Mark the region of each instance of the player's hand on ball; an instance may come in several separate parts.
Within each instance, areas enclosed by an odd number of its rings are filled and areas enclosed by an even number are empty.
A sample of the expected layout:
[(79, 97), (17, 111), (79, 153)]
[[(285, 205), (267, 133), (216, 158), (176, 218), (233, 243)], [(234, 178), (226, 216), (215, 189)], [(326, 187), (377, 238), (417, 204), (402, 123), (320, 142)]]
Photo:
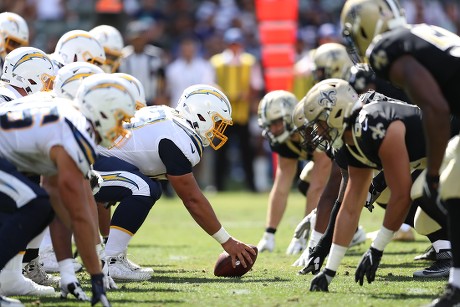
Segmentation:
[(249, 265), (253, 265), (253, 261), (250, 255), (251, 253), (254, 257), (257, 254), (255, 250), (250, 246), (244, 243), (233, 238), (231, 238), (226, 242), (221, 245), (227, 253), (231, 256), (233, 269), (237, 266), (237, 261), (240, 261), (241, 265), (245, 268)]
[(362, 286), (364, 282), (364, 276), (366, 276), (368, 283), (372, 283), (375, 279), (376, 272), (382, 257), (384, 251), (380, 251), (372, 247), (370, 247), (368, 251), (364, 254), (356, 270), (355, 275), (355, 282), (358, 282)]

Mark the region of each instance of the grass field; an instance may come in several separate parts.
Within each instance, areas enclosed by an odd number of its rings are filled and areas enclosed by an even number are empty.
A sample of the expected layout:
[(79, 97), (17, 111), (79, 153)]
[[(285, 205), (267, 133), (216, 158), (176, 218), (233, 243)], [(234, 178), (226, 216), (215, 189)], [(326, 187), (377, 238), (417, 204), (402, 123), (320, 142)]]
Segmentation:
[[(276, 251), (272, 253), (260, 253), (252, 271), (241, 278), (218, 278), (213, 275), (213, 266), (222, 248), (196, 224), (177, 197), (171, 199), (163, 198), (155, 205), (143, 226), (133, 239), (128, 252), (130, 259), (144, 266), (152, 266), (155, 271), (152, 280), (136, 283), (118, 283), (119, 289), (107, 293), (113, 306), (321, 306), (421, 306), (428, 303), (442, 292), (447, 279), (413, 280), (412, 272), (427, 266), (428, 262), (413, 262), (413, 257), (424, 251), (429, 242), (419, 235), (416, 241), (407, 243), (393, 242), (386, 248), (375, 282), (361, 287), (354, 282), (354, 270), (361, 256), (369, 247), (370, 241), (350, 249), (327, 293), (308, 292), (312, 275), (302, 276), (296, 274), (299, 268), (290, 266), (298, 256), (284, 255), (291, 238), (293, 230), (301, 218), (304, 206), (304, 199), (298, 192), (292, 192), (287, 210), (276, 236)], [(233, 236), (245, 242), (256, 245), (263, 232), (268, 194), (253, 194), (241, 192), (232, 192), (207, 195), (222, 223)], [(61, 300), (57, 297), (19, 297), (26, 306), (89, 306), (77, 302), (73, 299)], [(383, 210), (376, 208), (373, 213), (363, 211), (361, 223), (368, 233), (380, 227)], [(81, 273), (80, 278), (85, 290), (90, 294), (90, 287), (87, 274)]]

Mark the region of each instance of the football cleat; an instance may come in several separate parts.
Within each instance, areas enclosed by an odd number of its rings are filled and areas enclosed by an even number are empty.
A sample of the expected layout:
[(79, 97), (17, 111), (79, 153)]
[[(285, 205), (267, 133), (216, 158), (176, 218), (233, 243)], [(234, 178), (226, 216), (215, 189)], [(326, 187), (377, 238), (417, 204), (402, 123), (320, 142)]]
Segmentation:
[(450, 284), (449, 283), (446, 287), (444, 294), (440, 297), (432, 301), (430, 305), (427, 306), (431, 307), (446, 307), (459, 306), (460, 304), (460, 288), (458, 288)]
[(432, 245), (430, 245), (425, 251), (424, 253), (415, 257), (414, 258), (415, 261), (423, 260), (430, 261), (436, 261), (436, 252)]
[(41, 296), (54, 295), (55, 291), (53, 287), (40, 285), (25, 277), (21, 275), (19, 277), (8, 281), (1, 284), (0, 295), (10, 296), (27, 295)]
[(366, 241), (366, 233), (363, 228), (362, 226), (359, 226), (354, 235), (351, 242), (350, 241), (349, 247), (355, 246), (360, 244)]
[[(43, 269), (48, 273), (54, 273), (59, 272), (59, 266), (57, 261), (56, 256), (52, 247), (47, 247), (47, 248), (40, 250), (40, 260), (43, 265)], [(73, 264), (75, 273), (76, 272), (78, 272), (82, 270), (82, 266), (77, 260), (73, 259)]]
[(58, 277), (53, 276), (46, 273), (43, 267), (43, 264), (39, 262), (39, 257), (36, 258), (31, 261), (24, 267), (23, 271), (23, 275), (28, 278), (37, 283), (38, 284), (46, 286), (57, 286), (59, 283), (60, 278)]
[(73, 282), (63, 286), (61, 284), (61, 291), (60, 295), (61, 299), (66, 299), (68, 295), (69, 294), (73, 295), (77, 300), (82, 301), (87, 301), (91, 300), (89, 298), (83, 290), (79, 282)]
[(271, 233), (265, 232), (262, 238), (259, 242), (257, 246), (259, 252), (268, 251), (268, 252), (272, 252), (274, 250), (275, 246), (275, 238), (273, 233)]
[(23, 307), (26, 305), (24, 305), (18, 300), (10, 298), (4, 296), (0, 296), (0, 306), (3, 307)]
[(440, 252), (436, 254), (436, 261), (429, 267), (422, 270), (417, 271), (413, 273), (413, 277), (418, 278), (429, 278), (448, 277), (450, 272), (450, 268), (452, 267), (452, 254), (450, 250), (440, 250)]
[(149, 268), (145, 269), (142, 268), (138, 265), (128, 260), (125, 251), (116, 256), (110, 256), (106, 257), (105, 261), (108, 265), (109, 274), (114, 280), (135, 281), (141, 281), (150, 279), (152, 277), (151, 274), (153, 270)]

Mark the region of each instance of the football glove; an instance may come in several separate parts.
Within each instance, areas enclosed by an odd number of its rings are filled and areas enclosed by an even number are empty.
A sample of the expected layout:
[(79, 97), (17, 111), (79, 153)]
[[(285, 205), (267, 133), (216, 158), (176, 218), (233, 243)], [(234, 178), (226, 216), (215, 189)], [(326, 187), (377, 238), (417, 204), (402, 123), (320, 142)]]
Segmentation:
[(297, 238), (293, 237), (286, 251), (286, 254), (289, 255), (295, 255), (301, 253), (306, 247), (306, 239), (304, 238)]
[(110, 276), (108, 266), (108, 262), (104, 260), (101, 260), (102, 264), (102, 272), (104, 276), (103, 279), (104, 285), (106, 289), (118, 289), (118, 287), (112, 277)]
[(262, 238), (259, 242), (257, 246), (259, 252), (267, 251), (271, 252), (274, 250), (275, 246), (275, 238), (273, 233), (271, 233), (265, 232)]
[(319, 274), (315, 276), (311, 282), (310, 289), (310, 291), (313, 291), (328, 292), (328, 286), (334, 277), (336, 273), (337, 272), (327, 269), (322, 270)]
[(311, 253), (311, 252), (315, 249), (311, 247), (307, 247), (302, 253), (299, 257), (292, 265), (293, 266), (304, 266), (307, 264)]
[(355, 282), (359, 282), (360, 286), (362, 286), (364, 282), (364, 276), (366, 276), (368, 283), (372, 283), (375, 279), (376, 272), (382, 257), (384, 251), (380, 251), (372, 247), (370, 247), (368, 251), (364, 254), (356, 270), (355, 275)]
[(316, 207), (315, 209), (311, 211), (308, 215), (304, 217), (302, 221), (297, 225), (295, 230), (294, 233), (294, 238), (301, 239), (299, 238), (303, 238), (306, 240), (308, 239), (311, 231), (314, 227), (316, 220)]
[(103, 178), (102, 177), (99, 173), (92, 169), (88, 172), (88, 176), (93, 195), (97, 194), (99, 191), (103, 182)]
[(365, 205), (365, 206), (371, 213), (374, 208), (374, 207), (373, 203), (377, 200), (381, 193), (382, 192), (377, 191), (372, 183), (369, 188), (369, 190)]
[(439, 176), (434, 176), (426, 175), (425, 180), (423, 187), (423, 202), (425, 202), (427, 206), (434, 204), (446, 215), (448, 214), (447, 210), (443, 202), (441, 201), (438, 189), (439, 189)]
[(92, 297), (91, 301), (91, 305), (93, 306), (100, 302), (104, 307), (109, 307), (111, 306), (110, 302), (109, 302), (105, 292), (104, 278), (104, 274), (100, 273), (102, 274), (99, 274), (91, 275)]
[(307, 263), (303, 269), (298, 272), (299, 274), (304, 275), (305, 275), (311, 272), (315, 276), (320, 270), (327, 256), (328, 252), (328, 251), (324, 252), (321, 247), (317, 245), (310, 253), (309, 258), (307, 261)]
[(90, 301), (89, 297), (86, 294), (83, 290), (79, 282), (73, 282), (65, 285), (61, 285), (61, 291), (60, 298), (62, 299), (66, 299), (68, 294), (72, 294), (77, 300), (82, 301)]

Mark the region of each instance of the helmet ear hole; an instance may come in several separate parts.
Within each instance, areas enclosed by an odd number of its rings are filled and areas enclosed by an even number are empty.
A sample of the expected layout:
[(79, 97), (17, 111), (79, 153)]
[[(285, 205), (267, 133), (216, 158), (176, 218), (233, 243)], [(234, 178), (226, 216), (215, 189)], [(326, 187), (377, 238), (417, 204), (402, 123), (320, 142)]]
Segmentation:
[(366, 39), (368, 39), (368, 37), (363, 27), (360, 27), (360, 31), (362, 36)]

